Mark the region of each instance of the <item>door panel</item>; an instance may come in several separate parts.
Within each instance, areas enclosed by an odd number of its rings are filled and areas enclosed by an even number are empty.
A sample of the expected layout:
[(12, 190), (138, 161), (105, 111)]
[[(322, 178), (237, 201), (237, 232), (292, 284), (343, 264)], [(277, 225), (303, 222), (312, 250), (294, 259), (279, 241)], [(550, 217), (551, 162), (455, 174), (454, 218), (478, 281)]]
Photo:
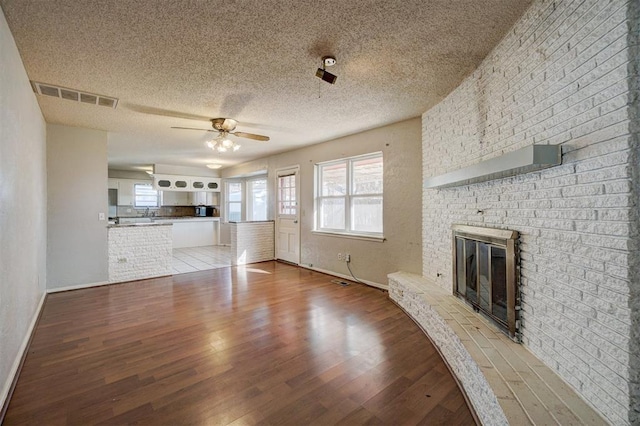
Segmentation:
[(300, 248), (299, 201), (299, 171), (297, 167), (295, 168), (280, 170), (277, 173), (277, 192), (276, 221), (276, 258), (282, 260), (297, 264), (300, 264)]

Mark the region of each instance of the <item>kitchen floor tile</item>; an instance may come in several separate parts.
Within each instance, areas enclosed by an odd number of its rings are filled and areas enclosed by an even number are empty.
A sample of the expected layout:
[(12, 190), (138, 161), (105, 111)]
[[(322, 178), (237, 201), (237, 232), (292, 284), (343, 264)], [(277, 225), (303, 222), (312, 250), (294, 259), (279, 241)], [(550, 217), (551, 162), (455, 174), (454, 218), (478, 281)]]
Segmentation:
[(220, 246), (204, 246), (206, 247), (178, 248), (173, 250), (173, 255), (172, 270), (174, 274), (192, 272), (200, 270), (216, 269), (231, 266), (230, 247)]

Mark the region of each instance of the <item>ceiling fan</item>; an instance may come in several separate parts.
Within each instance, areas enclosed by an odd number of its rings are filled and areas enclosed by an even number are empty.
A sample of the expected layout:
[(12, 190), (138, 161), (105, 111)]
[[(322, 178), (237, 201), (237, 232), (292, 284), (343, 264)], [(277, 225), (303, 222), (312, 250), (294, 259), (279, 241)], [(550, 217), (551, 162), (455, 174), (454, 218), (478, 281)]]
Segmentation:
[(268, 141), (271, 139), (267, 136), (243, 132), (238, 131), (234, 132), (237, 125), (238, 124), (236, 120), (228, 118), (214, 118), (209, 121), (211, 121), (213, 129), (207, 129), (184, 127), (171, 127), (175, 129), (183, 129), (204, 131), (213, 132), (220, 132), (219, 139), (226, 139), (226, 135), (233, 135), (233, 136), (261, 141)]

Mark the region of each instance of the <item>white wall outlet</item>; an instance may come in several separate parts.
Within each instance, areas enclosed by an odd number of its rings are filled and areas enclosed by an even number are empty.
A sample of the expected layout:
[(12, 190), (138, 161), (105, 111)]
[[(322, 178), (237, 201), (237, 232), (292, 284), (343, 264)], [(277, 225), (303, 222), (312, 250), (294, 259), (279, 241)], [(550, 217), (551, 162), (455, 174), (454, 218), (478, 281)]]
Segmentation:
[(342, 253), (338, 253), (337, 257), (339, 261), (343, 261), (344, 257)]
[(99, 213), (99, 219), (100, 221), (104, 221), (105, 219), (105, 213)]

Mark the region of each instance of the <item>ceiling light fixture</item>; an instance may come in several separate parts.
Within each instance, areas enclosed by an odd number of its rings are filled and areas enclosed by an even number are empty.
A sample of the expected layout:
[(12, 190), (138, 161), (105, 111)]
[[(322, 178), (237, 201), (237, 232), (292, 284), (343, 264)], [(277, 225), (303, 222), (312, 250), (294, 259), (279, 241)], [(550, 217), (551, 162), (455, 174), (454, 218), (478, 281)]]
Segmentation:
[(210, 169), (219, 169), (223, 166), (220, 164), (207, 164), (206, 167)]
[(330, 67), (335, 65), (336, 61), (335, 57), (331, 56), (323, 56), (322, 59), (322, 68), (318, 68), (316, 72), (316, 76), (326, 82), (331, 84), (335, 84), (337, 76), (326, 71), (326, 67)]
[(223, 153), (229, 151), (236, 151), (240, 149), (241, 145), (228, 138), (227, 132), (222, 132), (217, 138), (206, 142), (207, 147), (219, 153)]

